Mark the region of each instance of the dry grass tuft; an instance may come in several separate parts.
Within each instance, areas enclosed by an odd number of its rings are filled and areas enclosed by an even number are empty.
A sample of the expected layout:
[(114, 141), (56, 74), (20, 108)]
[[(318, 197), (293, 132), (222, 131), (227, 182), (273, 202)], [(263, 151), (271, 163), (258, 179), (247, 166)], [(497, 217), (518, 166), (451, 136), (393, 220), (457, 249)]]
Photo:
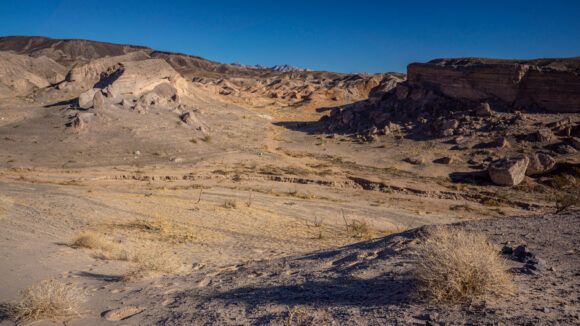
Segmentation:
[(426, 235), (414, 250), (414, 261), (415, 265), (414, 276), (418, 284), (417, 294), (422, 299), (428, 299), (438, 302), (465, 303), (472, 302), (478, 297), (489, 295), (504, 295), (512, 293), (512, 284), (509, 278), (505, 261), (493, 247), (484, 234), (466, 231), (459, 228), (437, 227)]
[(375, 237), (378, 231), (372, 227), (364, 220), (353, 220), (347, 223), (346, 221), (346, 226), (347, 234), (352, 237), (356, 239), (360, 239), (369, 240)]
[(107, 236), (103, 234), (92, 231), (84, 231), (77, 235), (73, 240), (72, 246), (79, 248), (86, 248), (96, 250), (108, 251), (112, 251), (118, 248), (118, 244), (114, 242)]
[(112, 240), (109, 236), (92, 231), (84, 231), (77, 235), (73, 240), (72, 246), (78, 248), (86, 248), (99, 251), (101, 252), (95, 256), (101, 259), (114, 260), (128, 260), (128, 254), (125, 249), (120, 248), (120, 245)]
[(80, 304), (85, 301), (85, 293), (79, 288), (73, 285), (61, 282), (57, 280), (52, 279), (43, 281), (39, 285), (32, 286), (21, 292), (22, 299), (18, 302), (13, 304), (9, 307), (9, 317), (19, 323), (35, 320), (44, 319), (65, 319), (79, 316)]
[(171, 274), (178, 274), (182, 269), (182, 263), (178, 256), (160, 243), (147, 243), (147, 244), (137, 249), (133, 254), (132, 259), (136, 264), (136, 270), (130, 272), (125, 278), (126, 279), (134, 278), (138, 275), (145, 271), (153, 271)]

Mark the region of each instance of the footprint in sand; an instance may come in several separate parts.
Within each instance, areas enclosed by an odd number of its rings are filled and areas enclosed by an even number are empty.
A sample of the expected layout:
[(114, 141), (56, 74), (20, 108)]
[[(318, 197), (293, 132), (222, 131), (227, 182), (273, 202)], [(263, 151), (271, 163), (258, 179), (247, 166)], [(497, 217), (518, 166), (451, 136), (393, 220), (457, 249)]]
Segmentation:
[(102, 317), (109, 321), (118, 321), (127, 319), (143, 311), (143, 309), (136, 307), (124, 307), (122, 308), (115, 309), (104, 312), (103, 311)]

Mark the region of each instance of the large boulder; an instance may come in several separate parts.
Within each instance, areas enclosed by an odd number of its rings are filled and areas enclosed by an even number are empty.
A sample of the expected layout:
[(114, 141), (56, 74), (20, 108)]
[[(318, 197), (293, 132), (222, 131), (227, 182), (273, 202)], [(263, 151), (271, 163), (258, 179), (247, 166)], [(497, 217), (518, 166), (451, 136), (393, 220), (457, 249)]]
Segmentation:
[(556, 162), (550, 155), (543, 153), (536, 153), (528, 156), (529, 160), (529, 163), (526, 170), (525, 175), (532, 175), (543, 174), (551, 171), (555, 168)]
[(512, 186), (517, 185), (523, 181), (530, 159), (524, 156), (522, 157), (517, 157), (500, 159), (492, 162), (491, 163), (488, 168), (488, 172), (491, 179), (495, 184), (505, 186)]

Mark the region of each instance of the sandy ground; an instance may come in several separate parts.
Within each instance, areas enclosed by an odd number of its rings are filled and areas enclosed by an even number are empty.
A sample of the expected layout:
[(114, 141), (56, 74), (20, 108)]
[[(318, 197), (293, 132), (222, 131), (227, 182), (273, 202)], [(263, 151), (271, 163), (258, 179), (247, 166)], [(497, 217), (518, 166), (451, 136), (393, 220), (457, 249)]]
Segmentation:
[[(114, 323), (102, 317), (103, 312), (129, 305), (141, 308), (143, 312), (120, 322), (124, 324), (278, 324), (295, 308), (311, 315), (313, 310), (336, 324), (423, 324), (429, 311), (438, 311), (442, 321), (474, 323), (501, 321), (508, 324), (578, 323), (578, 253), (566, 253), (577, 248), (578, 214), (547, 218), (505, 219), (501, 217), (554, 212), (554, 204), (548, 195), (498, 187), (488, 184), (451, 182), (449, 175), (457, 171), (473, 172), (462, 159), (448, 166), (429, 162), (449, 152), (452, 145), (444, 142), (386, 138), (379, 142), (360, 144), (341, 134), (333, 138), (283, 126), (280, 122), (295, 120), (297, 112), (254, 110), (216, 101), (210, 95), (200, 93), (197, 104), (204, 120), (210, 127), (209, 137), (180, 123), (177, 113), (159, 108), (143, 116), (131, 111), (102, 111), (85, 130), (73, 131), (64, 127), (71, 113), (64, 106), (44, 107), (5, 103), (0, 107), (0, 228), (0, 303), (17, 299), (19, 290), (45, 279), (54, 278), (79, 285), (90, 294), (81, 319), (71, 320), (68, 325), (97, 325)], [(427, 224), (486, 219), (466, 226), (484, 230), (498, 242), (527, 240), (546, 259), (553, 259), (556, 271), (544, 277), (516, 276), (525, 296), (499, 304), (498, 314), (469, 310), (478, 308), (433, 307), (406, 302), (404, 281), (397, 275), (392, 279), (382, 274), (403, 275), (408, 268), (403, 251), (379, 248), (403, 248), (413, 233), (380, 238)], [(178, 275), (158, 274), (123, 281), (123, 277), (135, 267), (133, 262), (105, 259), (98, 251), (71, 247), (74, 236), (87, 229), (112, 238), (121, 246), (131, 249), (145, 242), (159, 244), (169, 249), (182, 263), (183, 270)], [(430, 159), (428, 164), (417, 166), (401, 160), (418, 153)], [(536, 233), (553, 224), (549, 221), (561, 221), (550, 234)], [(564, 282), (569, 290), (552, 284), (545, 292), (540, 285)], [(357, 222), (365, 228), (355, 232), (347, 226)], [(369, 239), (380, 239), (352, 247), (342, 247)], [(556, 241), (558, 247), (543, 247), (543, 241)], [(399, 292), (377, 291), (376, 287), (392, 287)], [(541, 291), (548, 294), (541, 300), (531, 300)], [(3, 319), (0, 325), (12, 325), (12, 321)], [(536, 312), (546, 306), (551, 313)]]

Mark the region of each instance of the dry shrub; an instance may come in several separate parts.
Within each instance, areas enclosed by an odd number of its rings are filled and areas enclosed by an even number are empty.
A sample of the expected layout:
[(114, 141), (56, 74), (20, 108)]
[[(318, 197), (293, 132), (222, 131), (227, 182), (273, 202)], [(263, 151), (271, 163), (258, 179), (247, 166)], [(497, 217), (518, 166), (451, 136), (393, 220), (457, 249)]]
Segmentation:
[(427, 233), (414, 251), (414, 261), (415, 265), (414, 276), (418, 284), (417, 293), (420, 298), (441, 302), (464, 303), (472, 301), (478, 297), (488, 295), (502, 295), (512, 293), (512, 284), (509, 278), (505, 261), (493, 247), (484, 234), (471, 232), (458, 228), (443, 227), (439, 226)]
[(194, 228), (188, 225), (159, 218), (154, 220), (139, 219), (126, 223), (114, 224), (110, 225), (115, 229), (118, 228), (133, 231), (137, 231), (152, 236), (157, 240), (169, 242), (178, 244), (192, 242), (195, 238), (195, 232)]
[(137, 270), (131, 273), (136, 274), (143, 271), (155, 271), (165, 273), (177, 273), (181, 271), (182, 267), (182, 263), (178, 256), (170, 250), (158, 243), (149, 243), (135, 250), (132, 259), (136, 264)]
[(372, 227), (364, 220), (354, 220), (346, 223), (346, 227), (348, 235), (354, 238), (359, 239), (369, 240), (375, 237), (377, 231)]
[(86, 248), (95, 250), (110, 251), (117, 249), (118, 245), (114, 242), (107, 236), (103, 234), (91, 231), (84, 231), (76, 236), (73, 241), (73, 246), (79, 248)]
[(126, 251), (120, 247), (118, 243), (114, 242), (111, 238), (106, 235), (92, 231), (84, 231), (76, 236), (73, 240), (72, 247), (82, 248), (86, 248), (100, 251), (100, 253), (96, 255), (98, 258), (112, 260), (128, 260), (128, 255)]
[(34, 320), (45, 319), (64, 319), (79, 316), (80, 304), (85, 301), (85, 293), (79, 288), (71, 284), (63, 283), (57, 280), (52, 279), (43, 281), (39, 285), (32, 286), (21, 292), (22, 299), (18, 302), (13, 304), (9, 307), (9, 316), (18, 323)]

